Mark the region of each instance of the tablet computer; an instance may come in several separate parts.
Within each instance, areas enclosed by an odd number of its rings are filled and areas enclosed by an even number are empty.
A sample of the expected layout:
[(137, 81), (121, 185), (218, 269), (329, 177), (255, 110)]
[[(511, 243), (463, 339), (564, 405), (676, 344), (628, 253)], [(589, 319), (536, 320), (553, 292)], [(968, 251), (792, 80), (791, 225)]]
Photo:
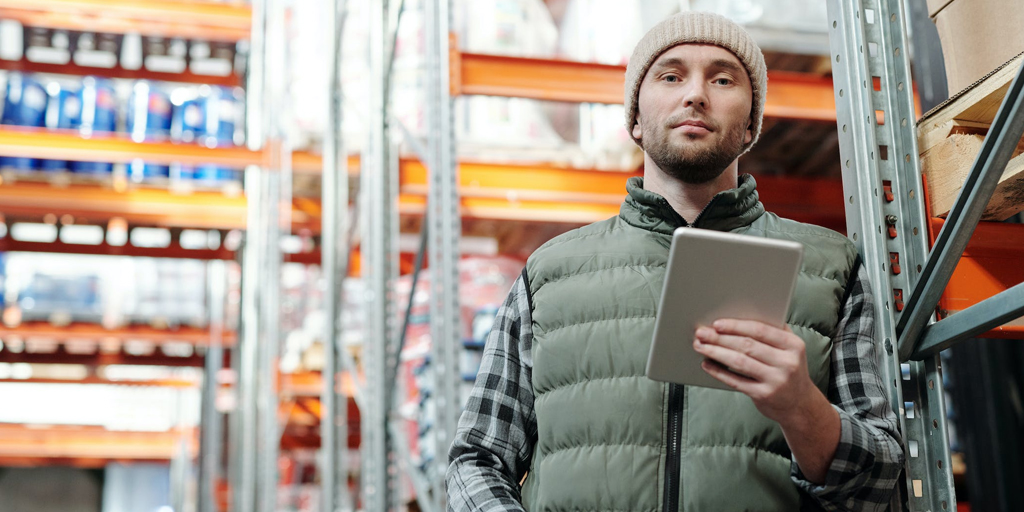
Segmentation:
[(785, 323), (801, 262), (803, 247), (800, 243), (686, 227), (674, 231), (646, 372), (649, 378), (660, 381), (729, 390), (733, 389), (704, 372), (700, 365), (705, 358), (692, 348), (698, 326), (710, 326), (716, 319), (729, 318), (759, 321), (780, 327)]

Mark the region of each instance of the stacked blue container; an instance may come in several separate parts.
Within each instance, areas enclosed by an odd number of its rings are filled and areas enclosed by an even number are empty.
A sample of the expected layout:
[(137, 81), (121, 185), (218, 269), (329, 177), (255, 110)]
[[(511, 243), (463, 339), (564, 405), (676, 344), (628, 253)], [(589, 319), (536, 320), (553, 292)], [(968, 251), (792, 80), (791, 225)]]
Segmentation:
[[(10, 74), (8, 79), (4, 104), (4, 109), (0, 123), (6, 125), (32, 127), (43, 127), (48, 103), (46, 89), (36, 81), (16, 72)], [(18, 157), (2, 156), (0, 160), (0, 168), (12, 169), (20, 171), (31, 171), (37, 166), (36, 159)]]
[[(203, 86), (197, 98), (187, 100), (179, 99), (175, 101), (171, 129), (172, 140), (185, 143), (196, 143), (211, 148), (233, 146), (235, 142), (235, 133), (240, 112), (240, 98), (230, 88)], [(172, 166), (170, 175), (185, 179), (191, 179), (208, 185), (238, 179), (240, 171), (210, 164), (195, 167), (180, 165)]]
[[(117, 117), (117, 105), (115, 92), (113, 84), (110, 80), (93, 77), (84, 77), (82, 87), (76, 94), (81, 106), (80, 117), (71, 119), (72, 128), (77, 128), (84, 138), (88, 138), (94, 133), (112, 133), (116, 131)], [(112, 172), (114, 164), (101, 162), (71, 162), (69, 166), (71, 171), (75, 173), (104, 175)]]
[[(126, 120), (126, 128), (132, 139), (137, 142), (150, 141), (165, 141), (170, 138), (172, 121), (172, 107), (170, 96), (165, 92), (154, 87), (148, 81), (139, 81), (134, 86), (128, 105)], [(167, 178), (170, 174), (170, 166), (147, 163), (140, 159), (130, 162), (127, 172), (129, 179), (135, 182), (140, 182), (154, 178)]]

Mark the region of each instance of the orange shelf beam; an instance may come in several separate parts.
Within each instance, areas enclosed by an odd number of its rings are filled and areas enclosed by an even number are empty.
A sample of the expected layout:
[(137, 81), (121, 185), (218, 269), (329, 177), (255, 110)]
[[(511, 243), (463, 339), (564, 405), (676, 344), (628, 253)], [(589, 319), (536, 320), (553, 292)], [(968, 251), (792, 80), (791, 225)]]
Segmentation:
[[(939, 302), (939, 308), (943, 316), (956, 313), (1024, 281), (1024, 225), (989, 222), (979, 222)], [(1024, 317), (992, 330), (978, 337), (1024, 339)], [(932, 218), (929, 233), (932, 243), (944, 223), (944, 219)]]
[[(210, 330), (188, 327), (182, 327), (172, 330), (164, 330), (143, 326), (131, 326), (118, 329), (108, 330), (97, 324), (76, 323), (63, 327), (54, 326), (45, 322), (27, 322), (15, 327), (0, 326), (0, 338), (15, 337), (26, 339), (38, 338), (72, 342), (113, 340), (121, 342), (134, 341), (146, 341), (157, 344), (172, 342), (185, 342), (197, 345), (209, 345), (211, 341)], [(222, 334), (222, 345), (231, 346), (235, 344), (237, 337), (236, 333), (229, 331)]]
[(147, 387), (190, 388), (198, 388), (201, 383), (192, 381), (167, 379), (161, 380), (112, 380), (95, 377), (88, 377), (84, 379), (31, 378), (25, 379), (18, 379), (10, 378), (0, 379), (0, 383), (59, 384), (79, 384), (124, 386)]
[(0, 424), (0, 464), (23, 465), (27, 463), (60, 464), (66, 463), (79, 466), (91, 466), (93, 462), (129, 460), (141, 460), (158, 461), (171, 459), (182, 441), (186, 443), (190, 454), (194, 456), (198, 449), (198, 431), (194, 428), (161, 432), (137, 432), (111, 431), (98, 427), (85, 427), (63, 426), (40, 427)]
[(268, 163), (263, 152), (255, 152), (243, 147), (207, 148), (199, 145), (168, 142), (135, 142), (126, 134), (95, 133), (89, 138), (84, 138), (77, 130), (51, 130), (39, 128), (3, 126), (0, 130), (0, 155), (15, 157), (99, 162), (128, 163), (138, 159), (160, 164), (180, 163), (190, 165), (211, 164), (240, 169), (250, 165), (264, 165)]
[(187, 194), (176, 194), (166, 190), (141, 188), (118, 191), (108, 187), (93, 185), (72, 185), (65, 187), (57, 187), (44, 183), (19, 182), (0, 186), (0, 213), (11, 216), (16, 215), (40, 217), (49, 214), (61, 215), (68, 214), (80, 219), (80, 223), (117, 217), (124, 218), (129, 224), (216, 229), (244, 229), (246, 224), (246, 201), (244, 197), (230, 197), (218, 192), (194, 192)]
[(248, 39), (250, 35), (252, 10), (249, 5), (237, 2), (229, 3), (198, 0), (0, 0), (0, 18), (14, 19), (25, 25), (68, 30), (115, 33), (140, 33), (147, 36), (172, 37), (204, 40), (233, 42)]
[[(289, 397), (319, 397), (323, 388), (323, 381), (321, 373), (317, 372), (301, 372), (299, 373), (282, 373), (279, 377), (279, 384), (280, 394)], [(340, 391), (349, 397), (355, 396), (355, 385), (350, 372), (341, 372), (339, 379)]]
[[(452, 95), (483, 95), (526, 98), (551, 101), (620, 104), (624, 102), (624, 84), (625, 66), (618, 66), (557, 60), (485, 55), (453, 51), (450, 57)], [(768, 75), (768, 91), (765, 109), (765, 117), (836, 122), (833, 84), (831, 78), (798, 73), (770, 71)]]

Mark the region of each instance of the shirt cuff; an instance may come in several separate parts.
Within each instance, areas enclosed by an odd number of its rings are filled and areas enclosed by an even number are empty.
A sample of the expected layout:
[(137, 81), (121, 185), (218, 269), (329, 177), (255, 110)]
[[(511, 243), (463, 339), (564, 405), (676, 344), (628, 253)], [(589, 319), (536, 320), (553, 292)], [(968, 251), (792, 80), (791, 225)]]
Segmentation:
[(828, 470), (824, 484), (819, 484), (808, 481), (794, 458), (791, 467), (791, 478), (798, 487), (823, 503), (842, 503), (851, 497), (871, 478), (876, 459), (873, 448), (876, 444), (872, 438), (873, 434), (849, 413), (832, 405), (839, 412), (841, 429), (839, 442), (832, 462)]

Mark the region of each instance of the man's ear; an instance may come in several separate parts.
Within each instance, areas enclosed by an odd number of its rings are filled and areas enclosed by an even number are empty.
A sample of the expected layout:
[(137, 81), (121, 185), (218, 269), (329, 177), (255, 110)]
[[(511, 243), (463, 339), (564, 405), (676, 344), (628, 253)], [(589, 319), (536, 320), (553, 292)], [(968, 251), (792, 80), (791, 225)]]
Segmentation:
[(750, 143), (753, 139), (753, 123), (751, 123), (748, 127), (745, 133), (744, 142), (745, 145)]
[(631, 131), (633, 138), (639, 141), (642, 140), (642, 129), (639, 117), (637, 119), (633, 126)]

